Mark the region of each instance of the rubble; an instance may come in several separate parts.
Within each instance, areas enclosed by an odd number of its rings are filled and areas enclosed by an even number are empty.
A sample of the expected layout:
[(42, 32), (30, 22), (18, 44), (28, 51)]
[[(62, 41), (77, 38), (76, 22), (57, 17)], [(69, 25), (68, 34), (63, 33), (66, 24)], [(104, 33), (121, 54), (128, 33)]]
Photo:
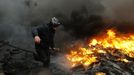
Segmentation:
[(21, 49), (14, 46), (10, 45), (9, 44), (2, 41), (0, 43), (2, 44), (0, 48), (0, 52), (1, 50), (0, 55), (1, 56), (0, 60), (2, 67), (3, 68), (1, 68), (3, 72), (8, 73), (10, 73), (14, 75), (29, 75), (32, 70), (35, 69), (41, 68), (43, 64), (41, 62), (37, 61), (34, 60), (33, 53), (29, 51), (23, 50), (21, 50)]
[[(134, 59), (126, 55), (121, 53), (118, 49), (110, 48), (105, 49), (102, 47), (97, 46), (96, 49), (99, 49), (99, 51), (94, 50), (94, 52), (98, 52), (99, 54), (96, 53), (94, 54), (100, 58), (97, 58), (98, 62), (93, 62), (95, 63), (90, 64), (90, 66), (86, 67), (81, 64), (78, 65), (72, 68), (73, 67), (70, 67), (68, 62), (65, 56), (65, 54), (60, 53), (57, 55), (51, 56), (50, 72), (54, 74), (51, 75), (133, 75), (134, 73)], [(42, 65), (44, 65), (40, 62), (35, 60), (32, 52), (26, 51), (28, 50), (23, 50), (19, 48), (9, 45), (6, 44), (8, 43), (1, 43), (0, 41), (0, 54), (1, 58), (0, 61), (3, 68), (0, 69), (3, 69), (3, 72), (7, 72), (12, 73), (15, 75), (37, 75), (41, 73), (45, 74), (46, 72), (46, 70), (42, 68)], [(92, 49), (96, 46), (93, 46), (89, 49)], [(108, 50), (105, 52), (100, 50), (106, 50), (104, 49)], [(49, 72), (48, 70), (47, 72)], [(92, 52), (91, 53), (92, 55)], [(121, 59), (118, 59), (119, 58)]]
[[(130, 33), (126, 33), (126, 34), (115, 31), (117, 30), (111, 29), (109, 29), (105, 31), (107, 32), (103, 32), (89, 39), (91, 40), (85, 42), (89, 42), (86, 44), (80, 45), (82, 46), (76, 45), (74, 49), (73, 47), (70, 52), (71, 53), (65, 54), (69, 62), (70, 60), (71, 66), (72, 68), (77, 70), (74, 71), (75, 75), (77, 75), (77, 72), (81, 72), (80, 71), (82, 67), (85, 70), (83, 70), (82, 72), (81, 70), (82, 75), (83, 75), (83, 72), (84, 71), (85, 75), (95, 75), (99, 72), (102, 72), (107, 75), (132, 75), (134, 74), (133, 70), (134, 70), (133, 66), (134, 64), (134, 49), (133, 51), (134, 45), (133, 46), (134, 40), (134, 35)], [(83, 67), (77, 66), (79, 65), (85, 66)]]

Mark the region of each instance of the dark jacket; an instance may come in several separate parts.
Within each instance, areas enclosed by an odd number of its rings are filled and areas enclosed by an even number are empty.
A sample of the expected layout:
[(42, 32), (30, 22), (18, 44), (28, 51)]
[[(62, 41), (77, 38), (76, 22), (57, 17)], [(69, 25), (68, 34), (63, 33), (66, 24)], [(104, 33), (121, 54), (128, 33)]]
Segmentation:
[(54, 48), (54, 39), (55, 31), (52, 26), (51, 23), (46, 23), (48, 24), (45, 23), (41, 25), (33, 28), (32, 31), (33, 37), (37, 36), (38, 35), (41, 39), (41, 43), (39, 44), (35, 44), (37, 45), (41, 48), (50, 48), (48, 47)]

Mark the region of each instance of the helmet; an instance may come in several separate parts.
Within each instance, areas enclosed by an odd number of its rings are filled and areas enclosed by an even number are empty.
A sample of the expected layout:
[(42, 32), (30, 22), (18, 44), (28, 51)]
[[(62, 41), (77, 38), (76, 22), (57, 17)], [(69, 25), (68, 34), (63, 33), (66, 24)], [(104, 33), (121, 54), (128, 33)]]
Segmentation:
[(60, 24), (59, 20), (55, 17), (54, 17), (50, 19), (52, 20), (51, 21), (53, 25), (53, 27), (58, 27)]

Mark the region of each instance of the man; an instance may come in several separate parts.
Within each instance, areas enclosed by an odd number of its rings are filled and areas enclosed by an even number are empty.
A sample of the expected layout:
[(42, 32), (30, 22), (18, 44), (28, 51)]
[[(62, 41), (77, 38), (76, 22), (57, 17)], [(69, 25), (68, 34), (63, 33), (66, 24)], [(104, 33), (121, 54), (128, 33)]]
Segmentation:
[(56, 17), (52, 17), (50, 22), (46, 24), (42, 24), (41, 26), (36, 26), (38, 27), (33, 28), (32, 33), (34, 38), (36, 51), (38, 56), (38, 58), (42, 63), (43, 61), (44, 67), (49, 67), (50, 61), (50, 52), (49, 48), (54, 49), (54, 36), (56, 29), (60, 24), (58, 19)]

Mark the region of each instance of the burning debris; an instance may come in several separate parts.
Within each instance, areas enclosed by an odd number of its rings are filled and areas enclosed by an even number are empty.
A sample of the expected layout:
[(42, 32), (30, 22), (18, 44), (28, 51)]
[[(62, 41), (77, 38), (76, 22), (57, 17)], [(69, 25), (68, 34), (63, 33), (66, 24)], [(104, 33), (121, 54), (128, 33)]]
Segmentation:
[[(121, 75), (130, 75), (134, 73), (132, 68), (129, 68), (131, 66), (127, 66), (130, 64), (134, 64), (133, 62), (134, 54), (134, 35), (130, 33), (126, 34), (125, 34), (118, 32), (114, 29), (109, 29), (105, 32), (107, 33), (101, 33), (98, 35), (94, 37), (89, 41), (88, 45), (80, 46), (76, 46), (76, 47), (72, 49), (70, 53), (66, 55), (66, 57), (70, 62), (72, 69), (76, 68), (77, 70), (79, 65), (79, 68), (84, 68), (89, 75), (107, 75), (105, 74), (112, 75), (118, 74)], [(126, 74), (127, 70), (124, 71), (125, 68), (124, 67), (131, 69), (132, 72)], [(80, 67), (81, 64), (84, 67)], [(120, 72), (125, 71), (122, 73)], [(118, 72), (113, 72), (116, 71)], [(113, 73), (115, 74), (112, 74)]]
[[(62, 54), (61, 56), (55, 56), (51, 57), (52, 59), (51, 65), (50, 67), (52, 71), (53, 75), (133, 75), (134, 73), (134, 53), (133, 49), (134, 35), (129, 33), (128, 34), (124, 34), (112, 29), (110, 29), (105, 32), (107, 33), (102, 33), (92, 38), (87, 45), (77, 45), (72, 48), (70, 53), (66, 55), (66, 58), (70, 61), (66, 61)], [(14, 64), (18, 66), (13, 67), (15, 68), (19, 68), (17, 70), (21, 71), (22, 67), (26, 70), (26, 74), (28, 70), (29, 72), (33, 67), (35, 65), (34, 69), (37, 68), (36, 63), (34, 63), (32, 61), (33, 59), (31, 53), (20, 49), (10, 45), (7, 43), (1, 43), (0, 46), (1, 47), (8, 44), (8, 46), (15, 48), (16, 49), (12, 51), (9, 51), (9, 55), (11, 52), (11, 56), (8, 57), (13, 57), (17, 55), (21, 55), (22, 53), (22, 62)], [(12, 61), (17, 62), (19, 61), (18, 59), (14, 61), (12, 58), (11, 60), (6, 60), (6, 61), (10, 62)], [(68, 62), (71, 66), (71, 70), (70, 70)], [(3, 66), (9, 68), (8, 65), (5, 65)], [(17, 65), (20, 64), (22, 64), (25, 63), (24, 65)], [(29, 57), (31, 57), (26, 59), (23, 58)], [(33, 63), (31, 66), (29, 64), (30, 64)], [(27, 67), (27, 63), (28, 65), (28, 68)], [(27, 54), (27, 52), (28, 53), (28, 57)], [(59, 57), (59, 60), (58, 58)], [(30, 66), (30, 69), (29, 67)]]
[(105, 73), (101, 72), (97, 72), (96, 75), (107, 75)]

